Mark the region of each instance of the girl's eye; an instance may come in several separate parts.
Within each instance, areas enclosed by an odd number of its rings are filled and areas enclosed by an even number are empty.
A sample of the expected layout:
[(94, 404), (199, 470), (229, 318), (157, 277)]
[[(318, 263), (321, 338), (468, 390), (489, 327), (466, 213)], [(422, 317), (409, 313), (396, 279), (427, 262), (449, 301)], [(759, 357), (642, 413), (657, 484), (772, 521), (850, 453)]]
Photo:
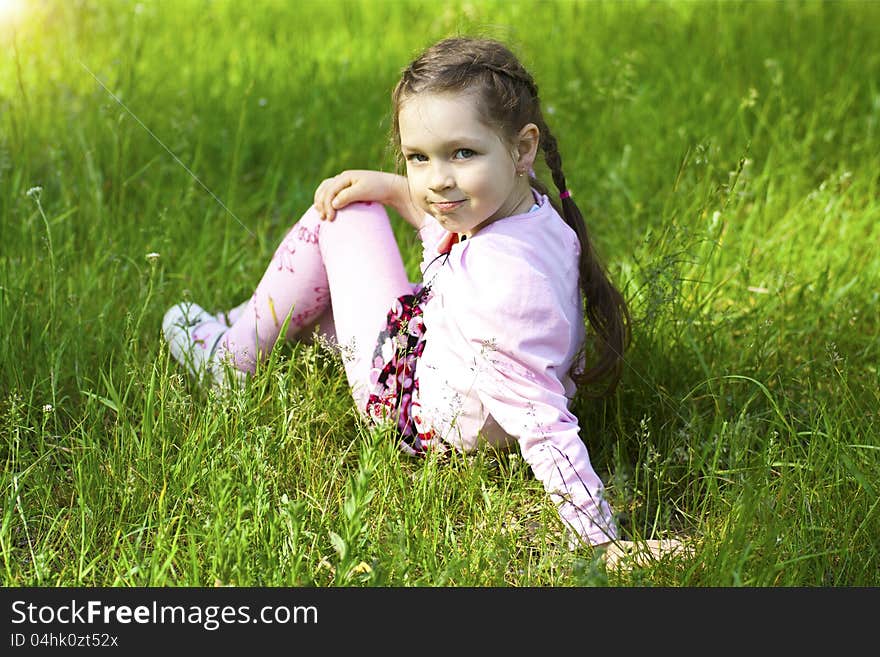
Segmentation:
[(477, 154), (473, 150), (465, 148), (461, 148), (456, 151), (455, 154), (456, 159), (468, 159), (472, 157)]
[(406, 160), (409, 162), (424, 162), (427, 158), (423, 155), (419, 153), (413, 153), (406, 156)]

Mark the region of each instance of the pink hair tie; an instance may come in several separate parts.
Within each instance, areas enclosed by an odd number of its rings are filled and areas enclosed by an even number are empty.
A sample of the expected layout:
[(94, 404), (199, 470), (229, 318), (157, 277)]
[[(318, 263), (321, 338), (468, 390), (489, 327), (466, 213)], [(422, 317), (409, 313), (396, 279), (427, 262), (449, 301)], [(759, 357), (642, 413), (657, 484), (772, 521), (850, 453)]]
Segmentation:
[(571, 193), (569, 190), (565, 190), (558, 195), (562, 199), (570, 198), (571, 197)]

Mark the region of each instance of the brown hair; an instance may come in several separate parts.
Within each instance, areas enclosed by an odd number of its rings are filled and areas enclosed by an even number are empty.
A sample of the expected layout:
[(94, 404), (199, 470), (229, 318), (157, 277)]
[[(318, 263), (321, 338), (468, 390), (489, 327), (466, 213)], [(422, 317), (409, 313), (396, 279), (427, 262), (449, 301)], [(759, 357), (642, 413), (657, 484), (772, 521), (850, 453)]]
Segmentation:
[[(489, 39), (456, 37), (442, 40), (427, 49), (405, 69), (392, 94), (392, 142), (400, 154), (400, 140), (398, 115), (402, 103), (408, 95), (423, 92), (476, 92), (485, 121), (497, 130), (508, 142), (512, 142), (523, 126), (533, 122), (540, 131), (539, 144), (559, 194), (568, 190), (556, 141), (543, 117), (536, 85), (532, 77), (510, 50), (502, 43)], [(581, 246), (579, 270), (586, 315), (598, 338), (598, 362), (584, 372), (573, 372), (572, 376), (578, 385), (590, 385), (603, 380), (608, 380), (607, 394), (615, 389), (621, 374), (624, 352), (629, 343), (630, 317), (626, 302), (607, 276), (593, 248), (582, 214), (569, 194), (551, 203), (577, 235)], [(536, 179), (530, 182), (536, 190), (551, 197), (545, 185)]]

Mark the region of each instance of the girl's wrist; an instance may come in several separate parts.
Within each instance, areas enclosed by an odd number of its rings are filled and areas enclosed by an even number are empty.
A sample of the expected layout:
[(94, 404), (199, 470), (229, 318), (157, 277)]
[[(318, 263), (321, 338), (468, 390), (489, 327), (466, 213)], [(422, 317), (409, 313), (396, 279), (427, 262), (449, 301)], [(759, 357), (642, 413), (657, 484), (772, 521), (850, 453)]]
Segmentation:
[(390, 197), (387, 204), (391, 206), (398, 214), (417, 229), (421, 227), (422, 219), (422, 213), (414, 204), (411, 199), (409, 191), (409, 186), (406, 178), (397, 174), (386, 174), (393, 177), (389, 183), (389, 193)]

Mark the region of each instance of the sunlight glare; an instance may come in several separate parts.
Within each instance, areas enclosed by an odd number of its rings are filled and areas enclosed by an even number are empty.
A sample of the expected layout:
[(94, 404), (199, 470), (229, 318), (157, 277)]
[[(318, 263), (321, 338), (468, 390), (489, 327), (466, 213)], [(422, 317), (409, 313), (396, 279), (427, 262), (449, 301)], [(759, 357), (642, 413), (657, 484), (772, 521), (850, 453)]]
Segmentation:
[(12, 23), (24, 14), (25, 6), (25, 0), (0, 0), (0, 25), (7, 23)]

